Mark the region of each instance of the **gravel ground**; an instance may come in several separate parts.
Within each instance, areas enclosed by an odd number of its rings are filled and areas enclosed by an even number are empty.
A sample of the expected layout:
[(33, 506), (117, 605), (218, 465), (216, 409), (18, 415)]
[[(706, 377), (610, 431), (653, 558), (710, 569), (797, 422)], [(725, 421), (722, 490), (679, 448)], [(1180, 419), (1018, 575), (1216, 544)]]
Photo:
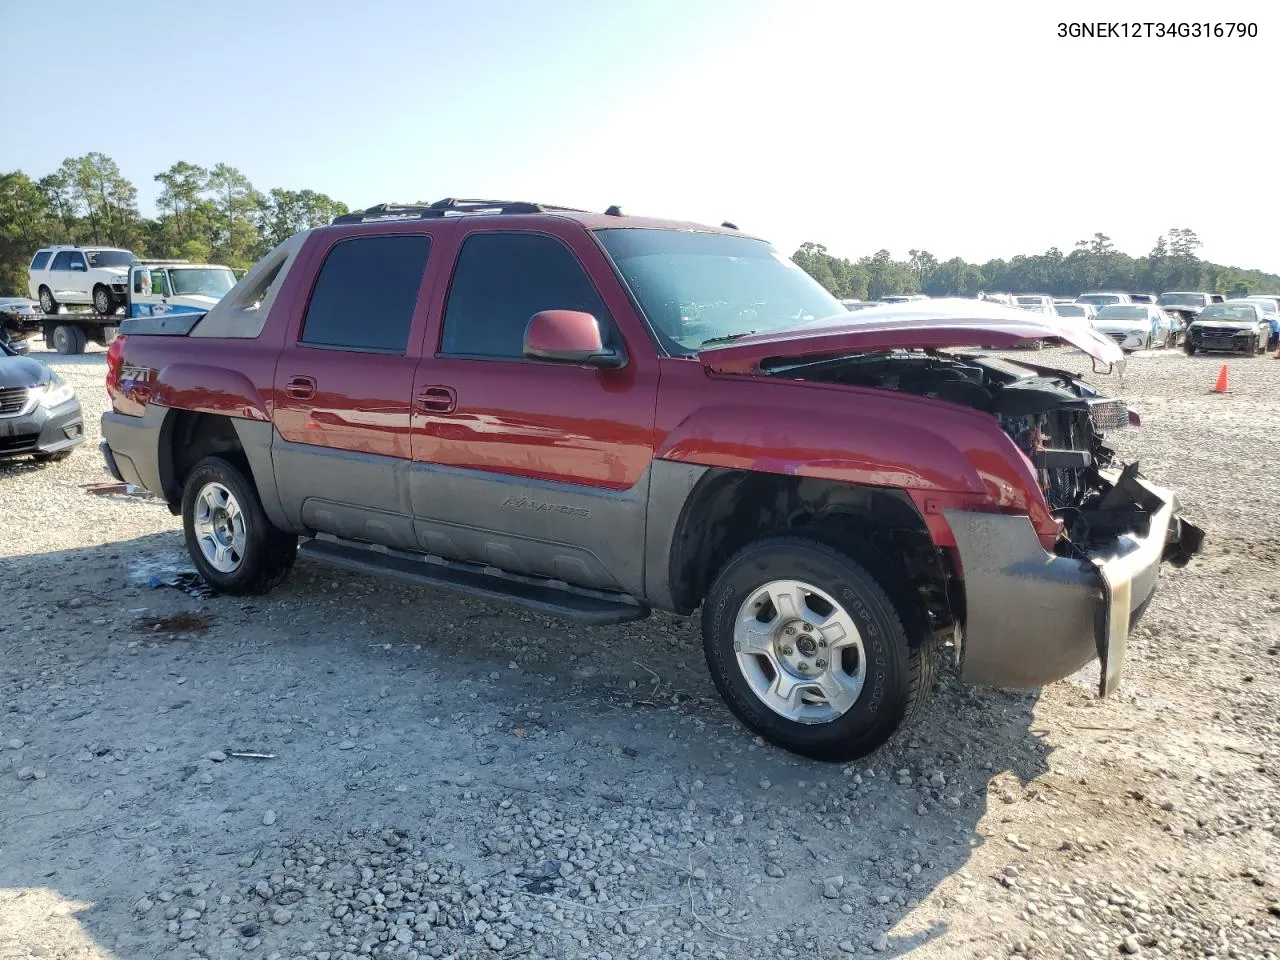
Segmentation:
[[(1033, 694), (967, 688), (947, 669), (922, 720), (878, 755), (843, 768), (800, 760), (753, 740), (722, 707), (706, 674), (694, 623), (664, 616), (622, 627), (590, 629), (438, 592), (334, 573), (306, 562), (269, 598), (203, 600), (147, 585), (153, 572), (186, 568), (177, 520), (146, 498), (86, 495), (84, 485), (105, 479), (96, 450), (104, 355), (60, 359), (35, 349), (80, 390), (90, 440), (63, 464), (0, 466), (6, 516), (0, 536), (0, 957), (310, 957), (786, 958), (797, 957), (1273, 957), (1280, 948), (1276, 705), (1280, 684), (1280, 487), (1272, 467), (1280, 408), (1280, 361), (1231, 359), (1231, 393), (1208, 394), (1221, 360), (1170, 353), (1137, 355), (1124, 378), (1097, 378), (1141, 410), (1145, 425), (1115, 439), (1152, 476), (1175, 487), (1210, 535), (1206, 555), (1184, 570), (1166, 569), (1157, 597), (1130, 644), (1126, 678), (1117, 696), (1097, 701), (1089, 672)], [(1040, 356), (1087, 368), (1076, 353), (1049, 351)]]

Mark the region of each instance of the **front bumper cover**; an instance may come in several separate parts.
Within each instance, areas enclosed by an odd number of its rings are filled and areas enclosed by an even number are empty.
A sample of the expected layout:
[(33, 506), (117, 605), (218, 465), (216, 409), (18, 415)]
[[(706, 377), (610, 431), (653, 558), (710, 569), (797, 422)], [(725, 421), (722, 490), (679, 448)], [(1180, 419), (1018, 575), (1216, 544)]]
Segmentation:
[(23, 415), (0, 418), (0, 458), (57, 453), (84, 442), (83, 416), (78, 400), (73, 398), (51, 409), (38, 405)]
[(1101, 663), (1100, 695), (1105, 696), (1118, 688), (1128, 636), (1154, 593), (1160, 565), (1164, 559), (1181, 566), (1202, 547), (1203, 531), (1179, 517), (1175, 494), (1127, 473), (1120, 479), (1150, 506), (1146, 534), (1122, 533), (1103, 550), (1089, 551), (1085, 558), (1060, 556), (1045, 552), (1028, 517), (946, 510), (945, 517), (955, 535), (964, 576), (966, 616), (962, 645), (962, 679), (968, 682), (1003, 687), (1037, 687), (1070, 676), (1097, 656)]

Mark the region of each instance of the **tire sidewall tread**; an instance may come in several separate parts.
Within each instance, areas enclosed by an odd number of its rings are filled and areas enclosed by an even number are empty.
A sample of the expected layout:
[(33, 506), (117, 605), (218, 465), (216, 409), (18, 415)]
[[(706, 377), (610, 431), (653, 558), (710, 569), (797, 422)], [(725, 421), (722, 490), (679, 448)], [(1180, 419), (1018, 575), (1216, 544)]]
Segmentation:
[[(703, 606), (703, 642), (708, 665), (718, 691), (736, 717), (767, 740), (794, 752), (816, 759), (840, 762), (866, 755), (885, 743), (897, 729), (916, 715), (932, 687), (935, 668), (934, 643), (925, 638), (912, 647), (903, 620), (887, 592), (863, 566), (843, 552), (817, 540), (794, 536), (765, 538), (748, 545), (723, 566)], [(824, 724), (803, 724), (781, 717), (760, 701), (744, 679), (733, 649), (733, 627), (739, 607), (752, 590), (771, 579), (799, 579), (810, 583), (838, 600), (861, 632), (867, 667), (865, 685), (856, 703), (843, 716)]]
[[(201, 576), (218, 592), (233, 595), (260, 594), (269, 591), (287, 575), (296, 557), (297, 537), (272, 525), (266, 516), (254, 486), (233, 463), (221, 457), (211, 456), (200, 460), (188, 475), (184, 484), (181, 515), (187, 549)], [(204, 558), (196, 539), (193, 521), (195, 502), (200, 490), (209, 482), (220, 482), (229, 489), (239, 504), (245, 523), (246, 551), (240, 566), (229, 574), (214, 570)]]

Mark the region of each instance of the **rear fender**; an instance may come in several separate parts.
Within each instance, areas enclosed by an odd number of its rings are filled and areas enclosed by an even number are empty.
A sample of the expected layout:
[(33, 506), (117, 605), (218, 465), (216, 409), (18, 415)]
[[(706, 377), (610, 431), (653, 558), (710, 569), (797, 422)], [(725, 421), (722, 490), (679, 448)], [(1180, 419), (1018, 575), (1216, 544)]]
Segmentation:
[(175, 363), (160, 370), (148, 402), (157, 405), (199, 413), (217, 414), (233, 418), (269, 422), (268, 404), (251, 381), (244, 374), (224, 368), (192, 363)]

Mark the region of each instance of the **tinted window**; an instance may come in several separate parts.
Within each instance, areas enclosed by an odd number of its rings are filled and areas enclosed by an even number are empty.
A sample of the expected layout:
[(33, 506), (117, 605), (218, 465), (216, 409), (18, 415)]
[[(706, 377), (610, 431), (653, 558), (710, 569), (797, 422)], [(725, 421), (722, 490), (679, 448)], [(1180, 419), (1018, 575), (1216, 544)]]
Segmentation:
[(52, 253), (48, 251), (41, 251), (36, 254), (30, 266), (30, 270), (44, 270), (49, 261)]
[(70, 269), (71, 253), (68, 251), (60, 251), (54, 258), (51, 269), (56, 270), (66, 270)]
[(330, 250), (319, 272), (304, 319), (301, 342), (313, 345), (401, 353), (405, 352), (414, 309), (429, 251), (429, 238), (422, 235), (408, 236), (368, 236), (341, 241)]
[(580, 310), (594, 315), (606, 332), (612, 325), (604, 304), (575, 255), (558, 240), (537, 234), (494, 233), (473, 235), (464, 242), (454, 273), (447, 302), (440, 352), (447, 354), (489, 357), (523, 357), (523, 337), (531, 316), (546, 309)]
[(123, 267), (130, 266), (137, 258), (129, 251), (109, 250), (86, 251), (90, 264), (93, 268), (114, 267)]

